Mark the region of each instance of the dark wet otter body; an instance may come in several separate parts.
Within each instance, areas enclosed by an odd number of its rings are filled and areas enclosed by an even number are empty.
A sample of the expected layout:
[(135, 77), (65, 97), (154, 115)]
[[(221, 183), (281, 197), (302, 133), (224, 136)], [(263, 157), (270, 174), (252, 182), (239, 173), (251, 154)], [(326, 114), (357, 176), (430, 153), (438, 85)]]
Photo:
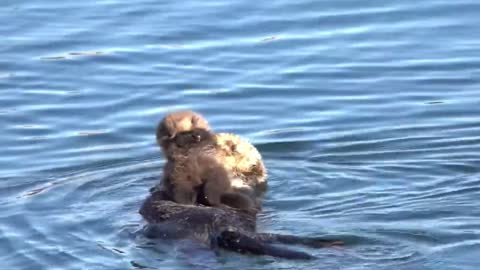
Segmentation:
[(139, 212), (149, 224), (145, 230), (147, 236), (153, 238), (190, 238), (203, 243), (214, 249), (220, 247), (231, 251), (261, 255), (268, 255), (292, 259), (310, 259), (314, 257), (306, 253), (273, 245), (276, 243), (291, 244), (300, 244), (312, 247), (322, 247), (342, 243), (337, 241), (319, 238), (300, 237), (288, 235), (261, 233), (256, 233), (256, 212), (230, 208), (220, 208), (191, 205), (184, 205), (169, 201), (162, 190), (155, 190), (144, 202)]
[[(145, 232), (147, 236), (158, 238), (187, 238), (198, 241), (214, 249), (219, 247), (234, 251), (296, 259), (308, 259), (313, 257), (309, 254), (272, 245), (275, 243), (294, 244), (302, 244), (314, 247), (319, 247), (339, 243), (334, 241), (317, 238), (307, 238), (285, 235), (256, 233), (256, 214), (261, 205), (261, 197), (266, 187), (266, 171), (259, 153), (253, 146), (236, 135), (223, 133), (213, 135), (206, 120), (200, 115), (189, 111), (169, 114), (162, 120), (157, 128), (157, 141), (167, 159), (162, 183), (153, 189), (141, 208), (140, 213), (148, 223)], [(211, 207), (194, 204), (218, 205), (211, 201), (212, 194), (217, 197), (223, 194), (236, 194), (242, 198), (244, 194), (255, 202), (255, 207)], [(228, 172), (229, 185), (222, 186), (214, 180), (226, 179), (222, 172)], [(217, 168), (215, 164), (221, 165), (222, 171)], [(223, 174), (209, 175), (216, 172)], [(208, 183), (217, 184), (209, 187)], [(177, 202), (189, 203), (183, 205)]]

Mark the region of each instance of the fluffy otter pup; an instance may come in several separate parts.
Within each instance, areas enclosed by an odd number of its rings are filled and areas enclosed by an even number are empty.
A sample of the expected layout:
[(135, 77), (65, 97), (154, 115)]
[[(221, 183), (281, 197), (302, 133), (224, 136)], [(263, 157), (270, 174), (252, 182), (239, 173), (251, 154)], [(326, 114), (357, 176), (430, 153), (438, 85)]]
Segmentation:
[(215, 134), (216, 148), (216, 159), (232, 174), (232, 186), (239, 190), (248, 190), (251, 192), (256, 192), (258, 196), (265, 192), (267, 187), (267, 180), (266, 182), (267, 172), (260, 154), (256, 148), (249, 142), (237, 135), (229, 133), (220, 133)]
[(164, 169), (163, 187), (175, 202), (185, 204), (192, 204), (199, 203), (210, 206), (220, 206), (227, 205), (231, 207), (242, 209), (253, 209), (253, 201), (246, 195), (236, 192), (232, 189), (229, 174), (225, 169), (212, 155), (214, 152), (214, 136), (209, 131), (199, 128), (195, 128), (191, 131), (178, 132), (173, 138), (168, 138), (168, 142), (163, 145), (167, 149), (168, 155), (168, 159)]
[[(224, 133), (214, 134), (214, 149), (208, 154), (226, 169), (230, 176), (229, 178), (233, 189), (249, 194), (257, 201), (258, 207), (260, 203), (259, 197), (265, 192), (267, 185), (266, 179), (267, 173), (260, 154), (254, 146), (244, 139), (234, 134)], [(161, 148), (166, 158), (170, 157), (175, 153), (183, 152), (187, 156), (190, 148), (202, 139), (202, 134), (197, 132), (188, 133), (187, 131), (192, 131), (196, 129), (210, 130), (207, 120), (199, 114), (191, 111), (180, 111), (171, 113), (164, 118), (158, 125), (156, 133), (157, 142)], [(176, 135), (183, 134), (180, 136)]]

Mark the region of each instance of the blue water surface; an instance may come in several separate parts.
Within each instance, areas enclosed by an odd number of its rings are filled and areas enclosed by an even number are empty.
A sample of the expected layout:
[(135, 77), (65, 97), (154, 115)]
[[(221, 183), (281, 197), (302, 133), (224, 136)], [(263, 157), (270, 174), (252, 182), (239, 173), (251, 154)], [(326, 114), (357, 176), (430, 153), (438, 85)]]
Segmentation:
[[(5, 1), (0, 5), (0, 145), (0, 264), (3, 269), (390, 269), (479, 269), (480, 256), (480, 2), (472, 0), (380, 1), (314, 1), (310, 0), (288, 1), (198, 1), (107, 0), (60, 1), (49, 0)], [(149, 188), (159, 182), (164, 161), (153, 137), (156, 124), (167, 111), (190, 108), (205, 115), (216, 131), (234, 132), (250, 139), (261, 152), (269, 172), (269, 188), (258, 230), (301, 235), (334, 235), (352, 241), (345, 247), (307, 250), (319, 259), (305, 262), (223, 253), (218, 255), (184, 242), (169, 242), (152, 245), (137, 232), (144, 223), (137, 211)]]

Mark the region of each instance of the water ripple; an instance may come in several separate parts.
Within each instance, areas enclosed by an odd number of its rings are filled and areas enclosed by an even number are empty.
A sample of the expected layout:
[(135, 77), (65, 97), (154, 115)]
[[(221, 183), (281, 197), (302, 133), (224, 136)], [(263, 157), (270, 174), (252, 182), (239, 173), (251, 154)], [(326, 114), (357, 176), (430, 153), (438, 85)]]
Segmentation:
[[(480, 68), (478, 3), (470, 0), (451, 1), (433, 0), (418, 2), (392, 1), (383, 3), (352, 1), (321, 2), (309, 0), (248, 3), (244, 1), (165, 1), (141, 0), (133, 4), (114, 0), (67, 2), (33, 0), (24, 3), (8, 1), (0, 8), (0, 31), (5, 42), (0, 48), (0, 124), (0, 139), (4, 147), (0, 156), (0, 238), (4, 240), (0, 252), (5, 267), (16, 269), (124, 269), (161, 268), (192, 269), (199, 266), (212, 269), (274, 269), (319, 268), (319, 261), (324, 269), (468, 269), (477, 269), (479, 176), (480, 142), (478, 79)], [(159, 181), (163, 159), (155, 144), (154, 129), (161, 116), (173, 109), (193, 109), (205, 114), (216, 131), (237, 133), (251, 140), (262, 153), (269, 171), (270, 185), (259, 227), (265, 230), (306, 235), (330, 234), (351, 240), (352, 245), (342, 249), (309, 250), (320, 259), (313, 262), (290, 262), (230, 254), (221, 254), (222, 265), (208, 253), (198, 253), (205, 263), (188, 264), (180, 246), (172, 248), (170, 244), (153, 246), (134, 234), (141, 223), (137, 210), (148, 188)]]

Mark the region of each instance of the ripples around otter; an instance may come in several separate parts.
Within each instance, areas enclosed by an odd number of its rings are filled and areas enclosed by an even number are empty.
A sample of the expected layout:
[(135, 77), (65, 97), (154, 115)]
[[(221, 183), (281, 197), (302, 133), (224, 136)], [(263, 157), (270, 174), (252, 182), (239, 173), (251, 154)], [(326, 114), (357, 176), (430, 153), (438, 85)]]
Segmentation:
[[(480, 4), (471, 0), (449, 1), (285, 1), (149, 1), (123, 2), (115, 0), (70, 2), (34, 1), (6, 1), (0, 8), (0, 30), (3, 40), (0, 50), (0, 141), (3, 147), (0, 156), (0, 260), (4, 269), (405, 269), (477, 269), (480, 264), (480, 172), (480, 29)], [(330, 235), (345, 239), (351, 244), (341, 248), (310, 250), (319, 260), (298, 262), (225, 253), (219, 255), (188, 242), (150, 242), (138, 233), (143, 223), (137, 211), (149, 188), (159, 181), (163, 160), (155, 144), (154, 131), (157, 122), (169, 109), (194, 109), (205, 115), (217, 131), (235, 132), (251, 140), (261, 152), (269, 171), (270, 186), (258, 230), (299, 235)]]

